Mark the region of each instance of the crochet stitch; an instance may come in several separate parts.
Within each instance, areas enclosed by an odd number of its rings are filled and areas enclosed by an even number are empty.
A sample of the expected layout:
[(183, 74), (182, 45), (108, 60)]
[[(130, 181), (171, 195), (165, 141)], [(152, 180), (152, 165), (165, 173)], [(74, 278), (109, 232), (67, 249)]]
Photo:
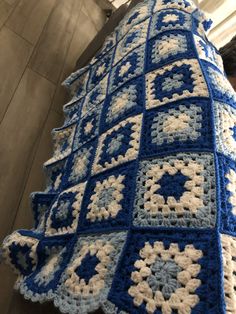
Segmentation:
[(236, 95), (225, 75), (221, 58), (215, 47), (208, 40), (204, 32), (210, 23), (190, 0), (144, 0), (130, 10), (115, 30), (106, 40), (102, 48), (86, 67), (71, 74), (63, 83), (71, 92), (71, 100), (64, 106), (65, 120), (63, 126), (53, 130), (54, 154), (44, 165), (47, 180), (45, 190), (31, 194), (31, 200), (35, 221), (33, 230), (17, 230), (5, 239), (3, 245), (3, 256), (18, 274), (16, 288), (29, 300), (42, 302), (53, 301), (62, 313), (75, 314), (87, 314), (102, 307), (105, 314), (236, 314), (236, 308), (236, 126)]

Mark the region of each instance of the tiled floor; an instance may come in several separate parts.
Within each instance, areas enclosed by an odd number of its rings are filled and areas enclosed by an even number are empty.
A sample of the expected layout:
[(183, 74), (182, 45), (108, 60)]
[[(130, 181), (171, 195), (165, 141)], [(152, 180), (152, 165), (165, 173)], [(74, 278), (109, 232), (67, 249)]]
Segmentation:
[[(29, 202), (29, 194), (33, 191), (41, 191), (44, 187), (44, 177), (41, 164), (51, 156), (51, 129), (60, 126), (63, 120), (62, 107), (68, 97), (66, 92), (60, 84), (63, 79), (73, 70), (76, 60), (105, 22), (105, 14), (94, 0), (0, 0), (0, 156), (0, 241), (13, 230), (20, 228), (30, 228), (32, 224), (32, 217)], [(41, 305), (28, 302), (12, 290), (15, 277), (7, 266), (0, 265), (0, 314), (21, 314), (58, 313), (51, 305)]]

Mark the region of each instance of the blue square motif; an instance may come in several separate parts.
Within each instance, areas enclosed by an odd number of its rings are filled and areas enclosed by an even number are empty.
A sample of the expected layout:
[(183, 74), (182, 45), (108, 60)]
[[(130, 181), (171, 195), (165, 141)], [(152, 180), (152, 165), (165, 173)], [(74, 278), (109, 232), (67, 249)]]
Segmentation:
[(206, 151), (213, 150), (213, 131), (208, 131), (213, 129), (212, 124), (210, 103), (208, 100), (197, 98), (190, 101), (182, 100), (160, 107), (161, 108), (146, 111), (144, 115), (143, 129), (141, 139), (141, 157), (153, 156), (169, 152), (178, 152), (191, 150), (200, 151)]
[(180, 60), (170, 64), (146, 74), (146, 108), (149, 109), (160, 106), (164, 105), (169, 102), (190, 97), (208, 97), (209, 95), (208, 88), (206, 83), (198, 61), (197, 59), (187, 59), (183, 60)]
[(87, 143), (97, 136), (98, 136), (99, 132), (100, 118), (103, 105), (104, 104), (100, 104), (96, 107), (92, 109), (94, 110), (89, 111), (86, 115), (81, 118), (76, 130), (74, 140), (73, 149), (76, 149)]
[(106, 74), (110, 71), (112, 63), (113, 51), (115, 49), (112, 49), (98, 61), (94, 64), (91, 70), (89, 79), (88, 84), (88, 91), (89, 91), (97, 85)]
[(149, 23), (149, 19), (146, 19), (145, 21), (139, 24), (134, 26), (125, 36), (117, 45), (113, 64), (115, 64), (121, 60), (124, 56), (137, 47), (145, 43), (146, 40), (148, 27)]
[(185, 12), (178, 10), (173, 9), (169, 9), (167, 10), (158, 12), (154, 15), (153, 16), (150, 28), (149, 37), (150, 38), (151, 38), (164, 31), (177, 29), (190, 30), (191, 28), (191, 15)]
[(79, 214), (80, 216), (81, 205), (84, 193), (86, 182), (84, 182), (70, 188), (60, 193), (54, 202), (50, 210), (49, 215), (46, 222), (46, 229), (45, 234), (48, 236), (67, 234), (71, 234), (75, 233), (78, 224)]
[(56, 192), (62, 187), (63, 183), (63, 177), (66, 170), (68, 159), (70, 157), (67, 157), (63, 159), (47, 165), (46, 164), (44, 168), (46, 175), (47, 181), (47, 185), (46, 192), (48, 192), (52, 193)]
[(19, 279), (31, 274), (33, 272), (34, 272), (38, 261), (38, 257), (36, 253), (37, 248), (39, 241), (37, 233), (23, 230), (19, 230), (14, 232), (8, 237), (4, 241), (4, 255), (8, 253), (8, 259), (16, 273), (21, 275)]
[(31, 200), (31, 204), (33, 212), (35, 232), (39, 233), (44, 232), (45, 228), (45, 221), (47, 214), (50, 209), (51, 206), (54, 201), (56, 195), (55, 193), (39, 192), (35, 192), (30, 195)]
[(111, 286), (116, 267), (126, 239), (126, 232), (113, 232), (115, 233), (90, 235), (80, 235), (74, 248), (71, 260), (64, 272), (61, 278), (60, 283), (56, 292), (55, 305), (59, 308), (62, 313), (68, 312), (68, 308), (74, 313), (83, 313), (94, 311), (107, 300), (107, 296)]
[(103, 116), (101, 124), (101, 129), (105, 130), (111, 127), (117, 123), (125, 119), (129, 116), (138, 114), (138, 113), (142, 112), (143, 107), (145, 98), (145, 85), (143, 76), (133, 80), (132, 80), (117, 90), (106, 99), (104, 106)]
[(79, 222), (78, 231), (83, 230), (90, 230), (95, 231), (117, 229), (127, 227), (130, 223), (130, 215), (134, 193), (134, 179), (133, 174), (135, 170), (135, 162), (130, 163), (105, 172), (89, 179), (86, 189)]
[(220, 199), (219, 203), (220, 217), (220, 228), (223, 233), (229, 233), (235, 236), (236, 234), (236, 191), (235, 187), (236, 181), (236, 162), (222, 155), (218, 154), (218, 163), (220, 183), (219, 195)]
[(133, 215), (133, 224), (138, 227), (155, 227), (159, 226), (172, 227), (190, 227), (201, 228), (214, 227), (216, 220), (216, 189), (215, 168), (213, 154), (207, 153), (181, 153), (164, 157), (145, 160), (140, 162), (137, 178), (136, 196)]
[(151, 313), (155, 314), (168, 313), (189, 313), (193, 314), (202, 313), (223, 313), (220, 302), (214, 302), (219, 296), (221, 292), (221, 287), (219, 279), (221, 268), (217, 252), (219, 239), (214, 235), (207, 231), (175, 230), (176, 231), (164, 230), (166, 231), (153, 229), (152, 231), (142, 230), (137, 231), (133, 230), (128, 237), (127, 241), (115, 274), (112, 287), (108, 296), (108, 300), (117, 308), (122, 312), (136, 314)]
[(87, 95), (85, 98), (82, 108), (81, 113), (81, 117), (85, 116), (87, 114), (97, 107), (106, 97), (108, 95), (106, 95), (108, 80), (108, 75), (106, 75)]
[(96, 147), (97, 142), (96, 140), (86, 144), (81, 147), (71, 155), (68, 168), (67, 169), (67, 180), (68, 184), (78, 183), (87, 179), (90, 173), (92, 163), (94, 158)]
[(135, 49), (123, 59), (112, 69), (110, 79), (109, 92), (112, 92), (126, 82), (135, 77), (143, 73), (144, 67), (144, 56), (145, 46), (143, 45)]
[(125, 15), (124, 19), (121, 21), (116, 30), (117, 30), (117, 39), (120, 40), (128, 31), (132, 29), (135, 25), (140, 23), (146, 19), (151, 15), (151, 8), (153, 4), (153, 3), (147, 0), (144, 0), (140, 3), (139, 3)]
[(23, 283), (19, 282), (18, 284), (20, 289), (23, 294), (27, 295), (29, 288), (30, 292), (34, 294), (34, 301), (41, 301), (45, 300), (45, 298), (49, 300), (56, 294), (51, 291), (55, 289), (59, 282), (61, 275), (65, 268), (68, 262), (71, 255), (73, 248), (74, 241), (69, 241), (65, 239), (60, 239), (55, 241), (46, 239), (40, 242), (37, 248), (37, 252), (39, 257), (37, 267), (30, 277), (29, 275)]
[(92, 173), (95, 174), (100, 172), (114, 167), (120, 164), (136, 159), (139, 151), (140, 137), (141, 128), (142, 120), (142, 114), (125, 119), (106, 132), (102, 134), (99, 138), (97, 150), (95, 160), (94, 160)]
[(65, 117), (64, 125), (68, 125), (73, 123), (79, 119), (81, 112), (82, 107), (84, 100), (84, 98), (80, 98), (82, 99), (74, 99), (74, 101), (65, 105), (63, 108), (64, 113)]
[(44, 163), (45, 167), (46, 166), (64, 158), (70, 154), (72, 150), (73, 142), (74, 135), (76, 127), (76, 123), (73, 123), (73, 124), (65, 126), (65, 127), (53, 129), (52, 131), (53, 145), (53, 157)]
[(154, 69), (174, 61), (179, 60), (185, 58), (192, 58), (196, 56), (192, 35), (190, 32), (182, 31), (172, 31), (170, 32), (166, 32), (158, 35), (154, 38), (148, 41), (147, 47), (146, 70), (147, 72)]

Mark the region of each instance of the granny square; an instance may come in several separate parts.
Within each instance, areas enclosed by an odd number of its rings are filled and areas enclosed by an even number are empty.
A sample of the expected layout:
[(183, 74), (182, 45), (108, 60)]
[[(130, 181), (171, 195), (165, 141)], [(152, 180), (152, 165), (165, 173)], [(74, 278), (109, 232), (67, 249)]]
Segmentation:
[(89, 67), (91, 66), (87, 66), (83, 68), (78, 70), (70, 75), (63, 83), (63, 85), (70, 89), (71, 96), (78, 98), (80, 98), (82, 97), (86, 94), (87, 90), (87, 84), (89, 77), (91, 68)]
[(159, 11), (154, 14), (152, 18), (151, 25), (150, 24), (149, 38), (151, 38), (155, 36), (161, 32), (169, 30), (181, 29), (190, 30), (191, 28), (191, 15), (183, 11), (178, 10), (174, 9), (168, 9), (164, 11)]
[(108, 80), (108, 75), (106, 75), (87, 95), (85, 98), (82, 109), (81, 114), (82, 117), (87, 114), (92, 110), (105, 99), (106, 95)]
[(181, 31), (177, 31), (165, 32), (158, 35), (154, 38), (148, 41), (147, 46), (146, 71), (150, 71), (162, 66), (171, 62), (185, 58), (188, 59), (196, 57), (196, 53), (195, 53), (193, 41), (191, 32), (185, 31)]
[(37, 192), (33, 192), (30, 196), (31, 204), (33, 212), (34, 220), (35, 233), (40, 233), (44, 232), (45, 228), (46, 217), (55, 199), (56, 195), (55, 193)]
[(46, 164), (44, 168), (46, 176), (46, 180), (47, 184), (46, 191), (51, 193), (56, 192), (61, 188), (62, 184), (62, 179), (64, 175), (65, 170), (67, 165), (68, 157), (66, 157), (63, 159), (50, 164)]
[(191, 0), (145, 0), (132, 2), (127, 13), (87, 65), (71, 74), (63, 83), (71, 92), (71, 100), (64, 105), (65, 121), (62, 127), (52, 130), (54, 156), (44, 163), (47, 180), (45, 190), (31, 194), (31, 202), (35, 223), (32, 229), (15, 231), (4, 240), (0, 253), (18, 274), (16, 287), (27, 300), (43, 302), (52, 301), (61, 313), (84, 314), (102, 310), (105, 314), (236, 314), (236, 94), (226, 76), (220, 54), (204, 33), (212, 24)]
[(87, 180), (88, 176), (89, 176), (93, 160), (94, 159), (97, 142), (96, 140), (88, 143), (84, 145), (77, 150), (71, 155), (67, 172), (68, 176), (67, 180), (69, 185), (70, 184), (75, 184), (85, 180)]
[(72, 124), (79, 119), (81, 113), (82, 105), (84, 101), (84, 98), (79, 98), (81, 99), (75, 99), (71, 102), (67, 103), (63, 108), (65, 119), (64, 125), (66, 126)]
[(46, 224), (46, 229), (45, 234), (48, 236), (67, 234), (74, 233), (76, 230), (80, 213), (82, 201), (86, 184), (86, 182), (84, 182), (65, 190), (61, 193), (59, 195), (56, 199), (51, 208), (49, 214)]
[(113, 55), (114, 51), (113, 50), (115, 49), (111, 49), (107, 54), (93, 65), (91, 69), (90, 76), (88, 82), (88, 88), (87, 86), (88, 91), (89, 91), (97, 85), (105, 75), (109, 72), (111, 68)]
[(140, 136), (142, 120), (142, 114), (140, 114), (122, 121), (112, 128), (106, 132), (102, 134), (99, 138), (98, 146), (94, 163), (93, 164), (93, 174), (112, 168), (120, 164), (133, 160), (138, 156), (140, 141)]
[(216, 218), (216, 199), (214, 165), (214, 161), (213, 154), (208, 153), (185, 153), (148, 160), (144, 160), (140, 162), (137, 178), (136, 196), (133, 217), (133, 222), (135, 226), (164, 226), (169, 227), (182, 226), (199, 228), (214, 227)]
[(213, 129), (211, 117), (211, 105), (210, 101), (203, 98), (197, 98), (190, 101), (185, 99), (177, 101), (173, 103), (150, 110), (144, 113), (143, 129), (141, 139), (141, 156), (153, 156), (167, 152), (178, 152), (190, 150), (202, 151), (207, 150), (213, 150), (213, 131), (208, 131)]
[(116, 305), (119, 309), (129, 313), (156, 313), (194, 313), (220, 313), (219, 309), (219, 305), (216, 300), (220, 293), (219, 283), (218, 278), (220, 270), (219, 261), (215, 252), (217, 249), (217, 239), (208, 232), (200, 231), (191, 232), (190, 230), (167, 231), (153, 230), (152, 232), (144, 231), (134, 231), (130, 234), (115, 275), (113, 284), (108, 299)]
[(143, 1), (139, 3), (125, 15), (124, 19), (120, 22), (119, 26), (116, 28), (117, 34), (117, 39), (119, 40), (130, 30), (138, 24), (139, 24), (146, 19), (151, 15), (151, 10), (153, 5), (150, 1), (146, 0), (143, 0)]
[(39, 256), (37, 266), (35, 270), (31, 276), (27, 277), (25, 281), (21, 280), (17, 281), (17, 287), (21, 292), (22, 294), (26, 294), (30, 291), (35, 292), (34, 301), (51, 300), (56, 295), (52, 292), (56, 287), (60, 279), (62, 273), (67, 264), (69, 259), (71, 255), (71, 251), (73, 248), (73, 241), (68, 243), (65, 239), (59, 239), (55, 240), (44, 240), (39, 243), (37, 247), (37, 252)]
[(103, 117), (101, 125), (101, 129), (105, 130), (113, 126), (117, 123), (125, 119), (129, 116), (138, 114), (138, 113), (142, 112), (144, 104), (145, 98), (145, 85), (144, 78), (145, 77), (141, 76), (132, 80), (125, 84), (120, 88), (118, 89), (108, 97), (104, 105)]
[(183, 59), (170, 64), (146, 74), (146, 108), (149, 109), (160, 106), (164, 105), (169, 102), (188, 97), (208, 97), (209, 95), (208, 89), (197, 59)]
[(236, 191), (235, 187), (236, 183), (236, 164), (233, 160), (222, 155), (218, 155), (218, 162), (219, 172), (220, 184), (219, 193), (220, 201), (219, 205), (220, 213), (220, 220), (221, 230), (224, 232), (231, 233), (236, 235)]
[(27, 276), (35, 270), (38, 260), (37, 254), (35, 254), (39, 241), (36, 234), (28, 231), (20, 230), (14, 232), (9, 236), (5, 238), (3, 243), (4, 245), (2, 253), (7, 259), (8, 262), (17, 274), (22, 274), (23, 276)]
[(72, 313), (80, 313), (91, 312), (98, 308), (101, 303), (106, 301), (111, 285), (114, 274), (126, 237), (126, 232), (119, 232), (117, 233), (83, 236), (79, 237), (74, 249), (73, 255), (69, 264), (63, 274), (61, 280), (60, 285), (56, 293), (55, 304), (62, 312), (67, 312), (69, 308)]
[(101, 229), (112, 229), (117, 228), (119, 229), (130, 224), (130, 216), (135, 188), (134, 187), (134, 178), (131, 174), (135, 171), (135, 167), (136, 163), (132, 162), (131, 163), (121, 166), (91, 178), (88, 182), (84, 197), (78, 230), (84, 229), (97, 231)]
[(48, 160), (44, 164), (45, 167), (59, 160), (61, 160), (68, 156), (71, 153), (72, 149), (73, 140), (76, 127), (76, 123), (60, 128), (54, 129), (52, 130), (53, 146), (53, 157)]
[(236, 109), (233, 108), (227, 104), (221, 102), (215, 101), (214, 104), (214, 109), (216, 133), (216, 142), (217, 150), (222, 153), (234, 159), (236, 159)]
[(99, 132), (100, 118), (102, 110), (102, 104), (99, 104), (91, 110), (87, 112), (87, 114), (81, 118), (76, 130), (74, 138), (73, 149), (76, 149), (80, 147), (84, 144), (90, 142), (94, 137), (98, 136)]
[(203, 63), (208, 80), (211, 90), (213, 97), (216, 100), (222, 101), (230, 104), (235, 105), (236, 99), (236, 95), (234, 90), (232, 86), (225, 76), (221, 73), (219, 69), (208, 63)]
[(109, 90), (110, 94), (112, 92), (126, 82), (135, 77), (142, 74), (144, 70), (144, 57), (145, 45), (143, 45), (131, 51), (125, 58), (124, 58), (114, 67), (113, 68), (111, 72)]
[(116, 50), (116, 51), (113, 64), (114, 63), (115, 64), (128, 53), (135, 48), (140, 45), (144, 44), (146, 40), (148, 27), (149, 25), (150, 19), (146, 19), (146, 20), (139, 24), (134, 26), (124, 37), (118, 44)]

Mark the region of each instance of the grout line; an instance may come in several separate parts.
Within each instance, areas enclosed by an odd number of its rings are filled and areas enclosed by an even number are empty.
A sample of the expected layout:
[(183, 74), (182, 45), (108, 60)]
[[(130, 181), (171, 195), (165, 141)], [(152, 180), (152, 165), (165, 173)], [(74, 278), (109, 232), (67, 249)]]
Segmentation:
[[(7, 105), (2, 117), (2, 119), (0, 121), (0, 127), (4, 119), (9, 108), (10, 104), (12, 101), (19, 86), (25, 73), (29, 63), (29, 61), (34, 49), (32, 45), (30, 43), (31, 54), (30, 52), (29, 57), (21, 76), (20, 77), (18, 82)], [(14, 32), (13, 33), (21, 39), (22, 39), (19, 35)], [(9, 28), (8, 30), (12, 32)], [(28, 44), (27, 41), (26, 43)], [(6, 27), (5, 25), (4, 27)]]
[[(0, 121), (0, 126), (9, 108), (9, 106), (17, 90), (24, 75), (28, 67), (31, 71), (31, 67), (29, 66), (32, 58), (32, 56), (38, 47), (39, 43), (43, 33), (44, 33), (46, 27), (48, 23), (48, 21), (51, 16), (53, 11), (54, 11), (55, 5), (54, 3), (54, 6), (51, 11), (49, 15), (48, 16), (47, 20), (46, 20), (41, 32), (40, 36), (39, 36), (37, 41), (34, 46), (31, 44), (30, 44), (32, 47), (31, 55), (30, 53), (28, 61), (26, 64), (24, 71), (23, 71), (18, 83), (6, 108), (2, 118)], [(19, 5), (20, 1), (19, 2), (15, 8)], [(8, 28), (8, 29), (14, 33), (11, 29)], [(19, 35), (15, 33), (16, 35), (20, 37)], [(54, 2), (56, 3), (57, 0)], [(38, 74), (40, 73), (35, 72)], [(54, 83), (53, 83), (54, 85), (56, 84)]]
[(33, 47), (34, 47), (34, 44), (33, 43), (29, 41), (21, 35), (16, 32), (16, 31), (11, 29), (9, 26), (5, 25), (4, 26), (4, 27), (12, 32), (25, 41), (25, 42)]
[[(11, 5), (9, 4), (11, 8), (12, 6), (12, 10), (8, 16), (6, 20), (2, 25), (0, 28), (0, 32), (4, 26), (5, 26), (7, 22), (10, 18), (13, 13), (19, 5), (20, 1), (15, 5)], [(7, 1), (6, 3), (8, 4)]]
[[(49, 116), (50, 112), (55, 111), (51, 109), (55, 98), (58, 85), (59, 82), (63, 71), (66, 60), (66, 59), (71, 42), (75, 31), (75, 26), (72, 34), (70, 43), (68, 45), (63, 64), (61, 70), (58, 80), (57, 84), (56, 86), (54, 82), (55, 88), (54, 93), (47, 113), (43, 124), (42, 125), (41, 130), (42, 130), (34, 142), (33, 147), (37, 144), (37, 140), (39, 145), (41, 139), (43, 134), (43, 130), (45, 129), (45, 126)], [(16, 211), (11, 228), (11, 232), (13, 228), (15, 223), (18, 212), (19, 207), (24, 195), (24, 193), (30, 174), (34, 162), (36, 157), (38, 146), (37, 146), (34, 150), (34, 152), (32, 156), (29, 156), (29, 158), (32, 158), (32, 162), (30, 163), (30, 167), (27, 167), (29, 168), (25, 170), (25, 177), (24, 181), (21, 195), (19, 199), (18, 204), (16, 207), (17, 210)], [(81, 9), (83, 0), (81, 0), (80, 11)], [(79, 16), (79, 12), (76, 20), (77, 22), (77, 20)], [(76, 22), (75, 24), (76, 27)]]

